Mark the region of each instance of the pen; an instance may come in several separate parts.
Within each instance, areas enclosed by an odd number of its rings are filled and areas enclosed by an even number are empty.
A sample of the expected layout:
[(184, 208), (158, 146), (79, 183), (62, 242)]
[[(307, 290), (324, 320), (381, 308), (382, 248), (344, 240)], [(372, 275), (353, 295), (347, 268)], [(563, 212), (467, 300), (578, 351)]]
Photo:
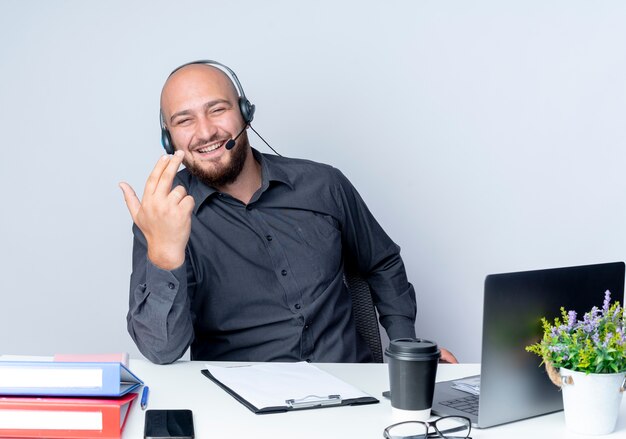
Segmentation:
[(140, 405), (142, 410), (145, 410), (148, 404), (149, 387), (148, 386), (144, 386), (142, 393)]

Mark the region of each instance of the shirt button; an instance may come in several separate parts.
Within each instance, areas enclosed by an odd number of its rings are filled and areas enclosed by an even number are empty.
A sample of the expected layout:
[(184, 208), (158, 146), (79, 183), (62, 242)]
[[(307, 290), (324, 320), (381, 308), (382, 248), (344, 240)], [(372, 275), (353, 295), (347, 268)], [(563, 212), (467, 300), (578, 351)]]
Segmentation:
[(273, 239), (271, 235), (266, 235), (267, 242), (268, 241), (272, 241), (272, 239)]
[(286, 276), (287, 275), (287, 271), (286, 270), (282, 270), (281, 272), (282, 276)]
[(301, 305), (300, 304), (296, 304), (294, 305), (295, 309), (299, 309), (297, 310), (301, 309)]
[(252, 206), (250, 205), (246, 205), (246, 210), (250, 211), (251, 209), (252, 211)]
[(175, 287), (174, 283), (170, 282), (168, 284), (168, 288), (172, 290), (176, 288)]

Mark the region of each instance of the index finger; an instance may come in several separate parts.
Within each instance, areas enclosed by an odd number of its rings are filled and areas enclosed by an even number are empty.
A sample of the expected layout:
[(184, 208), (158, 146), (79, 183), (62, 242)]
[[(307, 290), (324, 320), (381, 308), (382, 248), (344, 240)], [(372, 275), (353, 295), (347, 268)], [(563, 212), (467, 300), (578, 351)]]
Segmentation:
[(170, 156), (169, 163), (168, 161), (167, 166), (163, 169), (158, 182), (155, 188), (154, 193), (159, 193), (163, 195), (167, 195), (171, 192), (174, 179), (183, 160), (184, 156), (184, 152), (178, 149), (173, 156)]

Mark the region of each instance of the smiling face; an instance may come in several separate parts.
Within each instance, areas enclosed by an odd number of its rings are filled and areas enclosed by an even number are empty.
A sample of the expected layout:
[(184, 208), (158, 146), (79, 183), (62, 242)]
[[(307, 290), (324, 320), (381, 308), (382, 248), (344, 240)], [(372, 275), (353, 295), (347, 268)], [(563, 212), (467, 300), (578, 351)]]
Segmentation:
[(199, 64), (194, 64), (182, 68), (170, 76), (164, 86), (161, 96), (161, 109), (165, 124), (168, 129), (175, 148), (185, 151), (184, 163), (191, 173), (210, 186), (219, 187), (229, 184), (236, 180), (243, 167), (249, 148), (248, 140), (245, 132), (237, 139), (236, 146), (230, 150), (225, 149), (225, 144), (242, 130), (245, 124), (238, 105), (238, 95), (234, 86), (228, 77), (221, 71), (215, 67)]

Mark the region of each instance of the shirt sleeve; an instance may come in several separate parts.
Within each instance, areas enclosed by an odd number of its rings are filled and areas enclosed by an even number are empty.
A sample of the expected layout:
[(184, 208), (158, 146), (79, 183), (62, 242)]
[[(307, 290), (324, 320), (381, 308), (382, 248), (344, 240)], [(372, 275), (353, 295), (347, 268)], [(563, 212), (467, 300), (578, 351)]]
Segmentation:
[(148, 259), (146, 240), (136, 224), (133, 228), (134, 237), (133, 250), (133, 270), (130, 283), (129, 310), (127, 316), (127, 326), (130, 335), (143, 355), (151, 361), (158, 364), (171, 363), (182, 357), (193, 339), (193, 329), (188, 292), (187, 263), (171, 271), (163, 270), (156, 266)]
[(369, 284), (374, 303), (378, 311), (381, 324), (385, 328), (390, 340), (407, 337), (415, 337), (416, 299), (414, 288), (408, 281), (404, 264), (400, 255), (400, 247), (395, 244), (378, 223), (354, 187), (342, 173), (338, 171), (338, 179), (335, 188), (335, 196), (338, 203), (342, 225), (342, 239), (346, 254), (346, 263), (353, 265)]

